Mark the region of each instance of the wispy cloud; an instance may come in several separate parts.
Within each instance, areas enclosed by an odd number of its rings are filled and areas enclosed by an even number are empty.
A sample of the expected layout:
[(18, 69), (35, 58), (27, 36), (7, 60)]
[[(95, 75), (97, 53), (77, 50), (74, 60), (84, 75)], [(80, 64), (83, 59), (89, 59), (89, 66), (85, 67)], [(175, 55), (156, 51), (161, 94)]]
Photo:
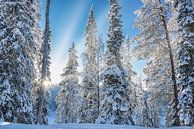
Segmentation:
[[(51, 59), (52, 64), (51, 65), (51, 75), (52, 81), (53, 83), (57, 83), (60, 82), (61, 78), (60, 75), (62, 72), (68, 57), (68, 49), (71, 45), (74, 40), (76, 43), (77, 54), (79, 58), (79, 66), (78, 70), (81, 71), (83, 70), (81, 62), (82, 62), (80, 55), (85, 51), (84, 37), (83, 37), (84, 34), (80, 34), (82, 35), (82, 37), (81, 37), (77, 39), (75, 37), (76, 33), (78, 30), (80, 26), (80, 22), (82, 22), (84, 16), (86, 16), (85, 13), (89, 13), (87, 8), (89, 3), (87, 0), (82, 0), (84, 1), (79, 1), (74, 7), (70, 18), (68, 19), (69, 23), (69, 24), (62, 27), (61, 30), (64, 30), (60, 32), (61, 36), (58, 41), (59, 41), (58, 46), (53, 50)], [(108, 6), (106, 6), (101, 12), (96, 15), (97, 30), (99, 35), (102, 33), (105, 41), (107, 39), (108, 21), (107, 17), (108, 11)], [(143, 74), (142, 70), (145, 63), (144, 61), (137, 61), (137, 59), (136, 58), (132, 58), (132, 61), (131, 61), (134, 67), (134, 70), (139, 74)], [(84, 31), (85, 30), (81, 31), (84, 32)]]
[(63, 26), (61, 29), (65, 31), (62, 31), (62, 35), (59, 41), (58, 46), (53, 52), (51, 59), (52, 64), (51, 65), (51, 73), (52, 83), (57, 83), (59, 82), (61, 78), (60, 75), (62, 71), (64, 66), (67, 59), (68, 58), (66, 58), (68, 54), (67, 53), (68, 48), (70, 47), (74, 37), (74, 35), (76, 32), (76, 30), (79, 25), (80, 20), (82, 20), (82, 17), (84, 14), (85, 9), (87, 4), (82, 1), (81, 1), (77, 3), (74, 8), (74, 11), (72, 11), (72, 17), (71, 19), (67, 19), (69, 20), (69, 24), (67, 26)]

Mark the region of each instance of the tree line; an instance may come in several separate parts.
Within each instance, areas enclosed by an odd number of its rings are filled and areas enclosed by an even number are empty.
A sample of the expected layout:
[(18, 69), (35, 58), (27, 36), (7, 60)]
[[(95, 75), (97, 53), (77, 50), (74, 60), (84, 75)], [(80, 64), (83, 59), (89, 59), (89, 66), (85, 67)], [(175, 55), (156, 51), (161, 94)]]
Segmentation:
[[(56, 121), (60, 123), (68, 123), (77, 122), (81, 123), (122, 124), (136, 125), (150, 127), (157, 127), (161, 126), (160, 119), (164, 118), (163, 126), (169, 126), (193, 125), (193, 65), (193, 21), (194, 15), (192, 1), (188, 0), (184, 1), (175, 1), (171, 0), (167, 1), (155, 0), (142, 0), (143, 6), (135, 12), (136, 18), (134, 25), (141, 31), (134, 39), (136, 43), (135, 47), (131, 48), (132, 41), (127, 37), (124, 42), (124, 36), (122, 30), (122, 24), (120, 11), (121, 7), (117, 0), (109, 0), (110, 7), (108, 15), (109, 27), (107, 34), (108, 38), (105, 44), (101, 36), (98, 37), (93, 5), (91, 6), (85, 30), (85, 46), (86, 50), (84, 54), (84, 68), (81, 74), (82, 81), (80, 85), (77, 78), (77, 83), (69, 84), (75, 82), (74, 78), (75, 70), (77, 76), (77, 56), (71, 57), (71, 53), (74, 46), (69, 50), (69, 60), (64, 70), (62, 84), (62, 89), (57, 99), (57, 115)], [(132, 56), (146, 60), (147, 64), (144, 69), (146, 90), (142, 83), (141, 79), (135, 81), (130, 79), (137, 75), (132, 68), (130, 61)], [(81, 105), (75, 107), (71, 106), (72, 99), (77, 98), (82, 98), (73, 105)], [(61, 104), (64, 98), (71, 98), (65, 103)], [(69, 115), (61, 115), (61, 113), (65, 113)], [(71, 68), (68, 64), (72, 62)], [(69, 76), (73, 77), (69, 80)]]
[[(135, 47), (131, 47), (132, 41), (127, 37), (124, 42), (124, 36), (122, 31), (123, 25), (121, 18), (121, 7), (118, 0), (109, 0), (110, 9), (108, 14), (109, 28), (107, 34), (108, 38), (106, 44), (100, 35), (98, 37), (97, 26), (95, 19), (94, 6), (91, 6), (85, 30), (85, 46), (83, 71), (80, 74), (77, 69), (78, 65), (78, 56), (76, 55), (75, 42), (69, 50), (69, 57), (62, 74), (62, 80), (60, 83), (61, 90), (56, 98), (57, 108), (56, 112), (57, 114), (56, 122), (61, 123), (90, 123), (113, 124), (122, 124), (143, 126), (150, 127), (159, 127), (161, 116), (165, 119), (165, 126), (192, 126), (194, 123), (194, 99), (193, 101), (194, 93), (194, 49), (194, 21), (193, 0), (169, 0), (165, 1), (159, 0), (142, 0), (143, 6), (135, 12), (136, 18), (134, 25), (141, 31), (134, 39), (136, 43)], [(49, 110), (48, 106), (49, 100), (49, 93), (45, 87), (51, 81), (49, 68), (50, 64), (50, 49), (51, 31), (49, 25), (49, 18), (50, 0), (47, 0), (45, 28), (43, 32), (39, 26), (40, 14), (40, 0), (23, 1), (23, 0), (14, 1), (6, 0), (0, 0), (0, 102), (0, 117), (2, 121), (32, 124), (48, 124), (48, 118)], [(131, 61), (132, 56), (146, 60), (147, 63), (144, 69), (145, 79), (143, 84), (141, 79), (132, 80), (136, 75), (132, 68)], [(81, 76), (81, 84), (78, 82)]]

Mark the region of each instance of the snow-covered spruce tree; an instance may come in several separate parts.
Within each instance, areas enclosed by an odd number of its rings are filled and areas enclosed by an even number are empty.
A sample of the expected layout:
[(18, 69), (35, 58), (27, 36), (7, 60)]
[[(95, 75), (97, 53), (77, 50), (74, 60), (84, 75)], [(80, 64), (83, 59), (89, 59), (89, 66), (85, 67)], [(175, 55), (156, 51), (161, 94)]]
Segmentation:
[(153, 117), (150, 116), (150, 112), (151, 112), (148, 105), (147, 101), (148, 97), (147, 92), (144, 91), (143, 94), (143, 102), (142, 117), (143, 117), (142, 122), (143, 126), (148, 127), (159, 127), (157, 125), (155, 126), (153, 121)]
[(60, 92), (59, 91), (59, 95), (56, 97), (56, 101), (57, 107), (56, 112), (57, 116), (55, 121), (58, 123), (67, 123), (65, 118), (67, 115), (68, 109), (66, 108), (67, 104), (67, 100), (70, 99), (66, 97), (65, 94), (66, 92), (64, 88), (62, 88)]
[(67, 115), (68, 109), (66, 108), (67, 104), (67, 100), (70, 99), (66, 97), (65, 94), (66, 92), (64, 88), (62, 88), (60, 92), (59, 91), (59, 95), (56, 97), (56, 101), (57, 107), (56, 112), (57, 116), (55, 121), (58, 123), (67, 123), (65, 118)]
[(121, 65), (120, 54), (120, 50), (123, 40), (122, 29), (122, 25), (120, 11), (121, 8), (118, 2), (118, 0), (109, 0), (110, 5), (110, 9), (108, 17), (109, 19), (109, 24), (108, 39), (107, 43), (108, 51), (107, 67), (104, 72), (103, 75), (102, 95), (100, 105), (100, 114), (98, 119), (97, 122), (104, 124), (108, 123), (113, 124), (130, 124), (132, 123), (130, 114), (129, 113), (130, 108), (129, 103), (129, 97), (127, 91), (128, 84), (126, 79), (127, 77)]
[(35, 68), (35, 73), (36, 77), (35, 80), (35, 84), (34, 84), (35, 86), (33, 86), (33, 90), (36, 85), (37, 85), (38, 81), (39, 78), (40, 80), (40, 65), (41, 55), (40, 51), (42, 43), (42, 36), (43, 34), (42, 29), (41, 29), (39, 24), (41, 16), (41, 9), (40, 0), (33, 0), (33, 7), (32, 11), (34, 12), (33, 15), (35, 23), (34, 24), (34, 28), (31, 29), (33, 29), (32, 31), (35, 42), (34, 47), (36, 49), (34, 49), (32, 54), (30, 55), (32, 56)]
[[(135, 98), (135, 89), (136, 85), (135, 84), (132, 80), (132, 77), (136, 75), (136, 73), (132, 70), (132, 66), (131, 62), (132, 54), (130, 47), (131, 44), (130, 41), (129, 37), (127, 35), (125, 43), (122, 45), (120, 53), (121, 53), (121, 58), (122, 58), (121, 62), (124, 69), (127, 75), (127, 80), (128, 86), (127, 88), (128, 94), (130, 98), (130, 108), (129, 113), (131, 114), (135, 112), (134, 110), (135, 106), (136, 103), (134, 102), (136, 101)], [(130, 124), (135, 124), (131, 118), (132, 123)]]
[(130, 47), (131, 43), (129, 38), (127, 35), (126, 39), (125, 44), (122, 46), (121, 51), (122, 62), (123, 66), (126, 70), (127, 72), (128, 80), (130, 83), (132, 76), (136, 75), (136, 73), (132, 70), (131, 57), (132, 59), (131, 45)]
[(33, 104), (34, 122), (36, 124), (40, 124), (40, 125), (44, 124), (48, 124), (49, 106), (49, 93), (46, 87), (49, 85), (50, 81), (50, 72), (49, 68), (50, 64), (50, 51), (51, 33), (49, 25), (49, 18), (50, 4), (50, 0), (47, 0), (46, 7), (46, 20), (44, 32), (42, 40), (43, 40), (43, 44), (42, 42), (40, 53), (41, 53), (40, 66), (40, 78), (38, 84), (38, 85), (35, 90), (34, 93), (36, 96), (36, 97)]
[[(167, 106), (171, 100), (171, 99), (173, 95), (172, 87), (167, 87), (168, 85), (172, 86), (171, 83), (170, 76), (167, 71), (166, 65), (168, 66), (171, 64), (166, 63), (166, 60), (168, 59), (168, 55), (163, 56), (163, 58), (160, 58), (160, 56), (157, 56), (158, 53), (156, 53), (156, 56), (155, 58), (149, 60), (149, 62), (144, 70), (144, 73), (147, 75), (146, 82), (149, 94), (148, 104), (151, 111), (151, 117), (154, 118), (153, 123), (154, 121), (154, 126), (159, 126), (160, 123), (159, 122), (160, 116), (163, 117), (160, 111), (165, 112), (166, 112)], [(170, 116), (173, 114), (169, 114), (169, 118), (170, 117), (172, 122), (171, 123), (173, 122), (173, 116)], [(158, 73), (163, 73), (163, 77), (160, 76), (162, 75)], [(174, 113), (174, 111), (171, 107), (172, 113)], [(166, 64), (164, 65), (165, 62)], [(168, 76), (168, 80), (167, 78)], [(158, 74), (155, 74), (156, 73)]]
[(183, 125), (191, 126), (193, 124), (194, 120), (194, 87), (194, 38), (194, 9), (191, 0), (175, 0), (174, 4), (177, 9), (178, 13), (177, 21), (179, 26), (179, 30), (181, 34), (181, 40), (179, 44), (178, 55), (178, 60), (179, 62), (177, 70), (178, 76), (178, 84), (180, 88), (179, 95), (179, 107), (180, 111), (179, 112), (180, 120), (180, 124)]
[[(164, 110), (168, 108), (164, 107), (173, 99), (173, 111), (171, 115), (172, 125), (179, 125), (178, 110), (177, 105), (178, 107), (177, 94), (177, 89), (174, 64), (174, 57), (172, 49), (172, 45), (170, 41), (170, 37), (167, 26), (168, 21), (166, 7), (162, 5), (160, 0), (142, 0), (144, 5), (140, 9), (136, 11), (137, 19), (135, 24), (137, 28), (139, 28), (142, 32), (135, 38), (138, 43), (137, 47), (134, 50), (137, 57), (141, 59), (146, 59), (148, 63), (146, 69), (145, 67), (145, 72), (147, 76), (147, 82), (152, 98), (155, 99), (155, 103), (151, 98), (151, 100), (154, 104), (159, 103), (153, 107), (159, 113), (160, 108)], [(162, 97), (162, 102), (161, 100)]]
[[(171, 95), (173, 99), (171, 100), (167, 101), (169, 99), (165, 98), (164, 101), (165, 105), (166, 105), (165, 100), (166, 102), (170, 103), (168, 102), (170, 101), (171, 105), (171, 112), (168, 114), (166, 113), (165, 119), (166, 118), (168, 118), (168, 116), (172, 119), (171, 120), (167, 122), (169, 123), (170, 121), (170, 126), (176, 126), (180, 125), (180, 121), (178, 118), (178, 88), (177, 83), (175, 70), (177, 65), (175, 65), (177, 62), (177, 55), (175, 54), (177, 49), (176, 41), (180, 40), (179, 39), (179, 34), (177, 31), (176, 27), (173, 29), (175, 30), (170, 31), (169, 27), (170, 23), (172, 26), (173, 16), (175, 15), (171, 14), (171, 17), (167, 22), (168, 14), (173, 13), (173, 9), (169, 10), (164, 9), (169, 7), (168, 6), (164, 6), (164, 7), (161, 6), (160, 9), (160, 10), (163, 15), (160, 16), (161, 21), (164, 28), (165, 35), (165, 39), (167, 43), (168, 53), (170, 59), (170, 63), (169, 64), (171, 73), (170, 76), (172, 83), (173, 89), (169, 89), (168, 94), (169, 92), (169, 98)], [(158, 0), (158, 2), (160, 5), (162, 5), (162, 1), (160, 0)], [(164, 113), (168, 108), (164, 107), (165, 109)], [(176, 26), (177, 24), (177, 22), (173, 25)], [(174, 41), (173, 37), (177, 39)], [(167, 14), (167, 11), (171, 12)], [(170, 106), (166, 106), (168, 107), (170, 107)], [(166, 2), (168, 3), (167, 0)]]
[(144, 105), (143, 96), (144, 98), (143, 94), (144, 96), (143, 92), (141, 78), (139, 80), (138, 78), (135, 85), (137, 86), (133, 89), (135, 89), (134, 92), (135, 102), (134, 100), (135, 110), (135, 116), (134, 114), (135, 118), (134, 119), (136, 127), (137, 126), (144, 126), (143, 123), (143, 118), (142, 114), (144, 113), (142, 113)]
[(90, 11), (86, 28), (85, 33), (85, 42), (87, 58), (87, 62), (84, 66), (84, 70), (82, 80), (82, 95), (83, 100), (82, 105), (80, 111), (80, 122), (83, 123), (95, 123), (99, 113), (99, 99), (98, 90), (99, 92), (98, 83), (98, 64), (97, 60), (98, 52), (98, 46), (96, 24), (94, 15), (94, 11), (93, 4), (90, 9)]
[(142, 81), (140, 77), (137, 81), (136, 87), (134, 87), (135, 91), (134, 90), (135, 94), (135, 100), (137, 101), (134, 101), (135, 109), (134, 108), (135, 112), (134, 115), (135, 125), (139, 126), (152, 127), (159, 127), (156, 125), (157, 126), (153, 126), (155, 125), (153, 121), (154, 118), (155, 120), (155, 117), (151, 117), (151, 112), (149, 107), (148, 104), (149, 95), (148, 92), (144, 91), (142, 85)]
[(33, 1), (27, 1), (17, 0), (19, 1), (11, 0), (0, 0), (0, 11), (1, 17), (0, 15), (1, 20), (0, 27), (1, 32), (0, 35), (0, 91), (1, 95), (0, 100), (0, 109), (2, 113), (4, 120), (9, 122), (24, 123), (28, 123), (26, 124), (32, 123), (32, 99), (31, 90), (34, 79), (34, 66), (32, 57), (33, 53), (35, 42), (32, 31), (34, 27), (35, 21), (33, 15), (34, 15), (33, 8)]
[[(180, 36), (181, 38), (180, 34), (181, 35), (179, 31), (178, 30), (177, 16), (178, 14), (174, 8), (173, 5), (173, 0), (167, 0), (166, 2), (166, 6), (168, 9), (169, 14), (168, 14), (170, 17), (168, 21), (168, 26), (167, 26), (170, 39), (171, 47), (172, 45), (172, 50), (174, 57), (174, 65), (175, 69), (177, 69), (178, 63), (178, 55), (176, 51), (178, 50), (178, 43), (179, 43), (181, 39)], [(175, 111), (173, 109), (175, 106), (175, 104), (172, 99), (171, 101), (169, 98), (171, 98), (169, 97), (174, 95), (172, 90), (173, 89), (169, 90), (168, 91), (170, 96), (169, 96), (168, 97), (167, 95), (165, 100), (168, 100), (166, 101), (167, 103), (165, 104), (169, 106), (165, 106), (165, 113), (164, 111), (165, 115), (164, 114), (165, 118), (165, 126), (169, 127), (173, 126), (174, 120), (174, 115), (171, 114), (175, 114)], [(176, 72), (176, 78), (177, 76), (177, 70)], [(177, 87), (178, 89), (178, 84)]]
[(74, 43), (72, 47), (72, 48), (69, 49), (69, 59), (66, 66), (63, 71), (63, 74), (61, 74), (63, 80), (62, 81), (60, 84), (60, 85), (62, 88), (61, 92), (59, 94), (56, 99), (57, 103), (57, 117), (56, 121), (59, 123), (77, 123), (79, 118), (78, 113), (80, 105), (80, 86), (78, 83), (79, 79), (78, 78), (78, 74), (77, 70), (78, 64), (76, 53), (77, 52), (75, 48)]

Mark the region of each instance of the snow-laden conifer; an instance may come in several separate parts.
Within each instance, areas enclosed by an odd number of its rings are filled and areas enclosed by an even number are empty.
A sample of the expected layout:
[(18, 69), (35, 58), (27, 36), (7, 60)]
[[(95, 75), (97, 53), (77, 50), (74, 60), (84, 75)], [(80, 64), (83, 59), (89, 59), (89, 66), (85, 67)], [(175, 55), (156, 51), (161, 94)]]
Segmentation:
[(103, 80), (101, 97), (100, 108), (100, 114), (98, 119), (97, 122), (105, 124), (131, 124), (132, 122), (130, 118), (131, 117), (129, 113), (130, 108), (128, 92), (127, 91), (128, 86), (126, 78), (127, 78), (126, 74), (121, 64), (120, 49), (123, 41), (122, 26), (120, 10), (121, 8), (118, 2), (118, 0), (109, 0), (110, 6), (110, 10), (108, 15), (109, 23), (108, 37), (107, 44), (108, 51), (107, 64), (107, 68), (104, 70), (103, 75)]
[(61, 88), (61, 90), (59, 94), (56, 99), (57, 107), (57, 111), (56, 109), (57, 115), (56, 121), (59, 123), (77, 123), (78, 121), (79, 115), (80, 99), (80, 85), (77, 83), (79, 82), (78, 75), (77, 66), (78, 68), (78, 63), (76, 53), (77, 52), (75, 48), (74, 43), (72, 47), (72, 48), (69, 49), (69, 58), (67, 63), (61, 75), (62, 76), (62, 80), (60, 84)]
[(96, 23), (94, 13), (94, 9), (93, 4), (90, 9), (89, 15), (86, 28), (85, 31), (85, 41), (87, 62), (85, 63), (84, 68), (82, 80), (82, 99), (83, 97), (82, 105), (80, 111), (80, 122), (83, 123), (95, 123), (99, 113), (99, 95), (98, 90), (99, 92), (98, 81), (99, 83), (98, 76), (99, 76), (98, 73), (98, 49), (97, 30)]
[(194, 98), (193, 100), (194, 94), (194, 87), (193, 89), (194, 83), (194, 12), (193, 5), (191, 0), (174, 0), (174, 4), (177, 9), (178, 15), (177, 20), (179, 27), (179, 31), (181, 34), (181, 40), (178, 46), (178, 66), (177, 70), (178, 76), (178, 84), (180, 88), (179, 95), (179, 108), (180, 124), (183, 125), (191, 126), (193, 124), (194, 118)]
[[(171, 121), (171, 125), (179, 125), (178, 110), (178, 101), (177, 96), (178, 94), (176, 81), (175, 64), (176, 60), (174, 52), (171, 38), (173, 37), (168, 29), (169, 13), (167, 13), (167, 7), (159, 0), (142, 0), (144, 5), (140, 9), (136, 11), (137, 18), (135, 23), (136, 27), (140, 29), (141, 33), (136, 37), (137, 45), (134, 50), (137, 58), (147, 60), (147, 65), (144, 72), (147, 76), (146, 82), (152, 98), (151, 100), (154, 106), (151, 106), (154, 111), (157, 113), (152, 116), (160, 115), (157, 117), (161, 116), (160, 109), (162, 109), (162, 112), (166, 112), (167, 106), (169, 102), (172, 102), (173, 108), (172, 106)], [(159, 118), (154, 120), (158, 120), (158, 124), (159, 122)]]
[(51, 37), (51, 33), (49, 24), (49, 20), (50, 6), (51, 0), (47, 0), (46, 5), (45, 25), (42, 41), (40, 52), (41, 53), (40, 64), (39, 69), (40, 67), (40, 78), (38, 81), (38, 85), (34, 92), (35, 92), (35, 97), (36, 97), (34, 101), (34, 111), (33, 109), (34, 117), (34, 122), (37, 124), (48, 124), (49, 106), (49, 96), (48, 87), (50, 84), (51, 79), (50, 78), (50, 51), (51, 51), (50, 47)]
[(1, 91), (0, 104), (1, 115), (5, 119), (3, 120), (8, 122), (25, 123), (32, 123), (32, 100), (31, 89), (34, 82), (34, 70), (33, 55), (35, 55), (34, 51), (36, 48), (36, 44), (33, 32), (36, 22), (34, 18), (34, 13), (33, 11), (35, 6), (33, 1), (29, 1), (17, 0), (19, 1), (11, 0), (0, 0), (0, 20), (1, 18), (0, 28), (1, 32), (0, 33), (0, 93)]

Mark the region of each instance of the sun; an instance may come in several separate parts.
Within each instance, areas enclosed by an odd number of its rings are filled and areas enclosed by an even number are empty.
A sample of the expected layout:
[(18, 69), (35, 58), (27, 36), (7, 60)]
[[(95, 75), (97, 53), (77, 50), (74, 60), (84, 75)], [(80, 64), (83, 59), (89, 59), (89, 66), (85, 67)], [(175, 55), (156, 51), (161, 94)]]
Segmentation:
[(48, 79), (43, 79), (42, 82), (43, 87), (46, 89), (50, 88), (52, 84), (50, 80)]

